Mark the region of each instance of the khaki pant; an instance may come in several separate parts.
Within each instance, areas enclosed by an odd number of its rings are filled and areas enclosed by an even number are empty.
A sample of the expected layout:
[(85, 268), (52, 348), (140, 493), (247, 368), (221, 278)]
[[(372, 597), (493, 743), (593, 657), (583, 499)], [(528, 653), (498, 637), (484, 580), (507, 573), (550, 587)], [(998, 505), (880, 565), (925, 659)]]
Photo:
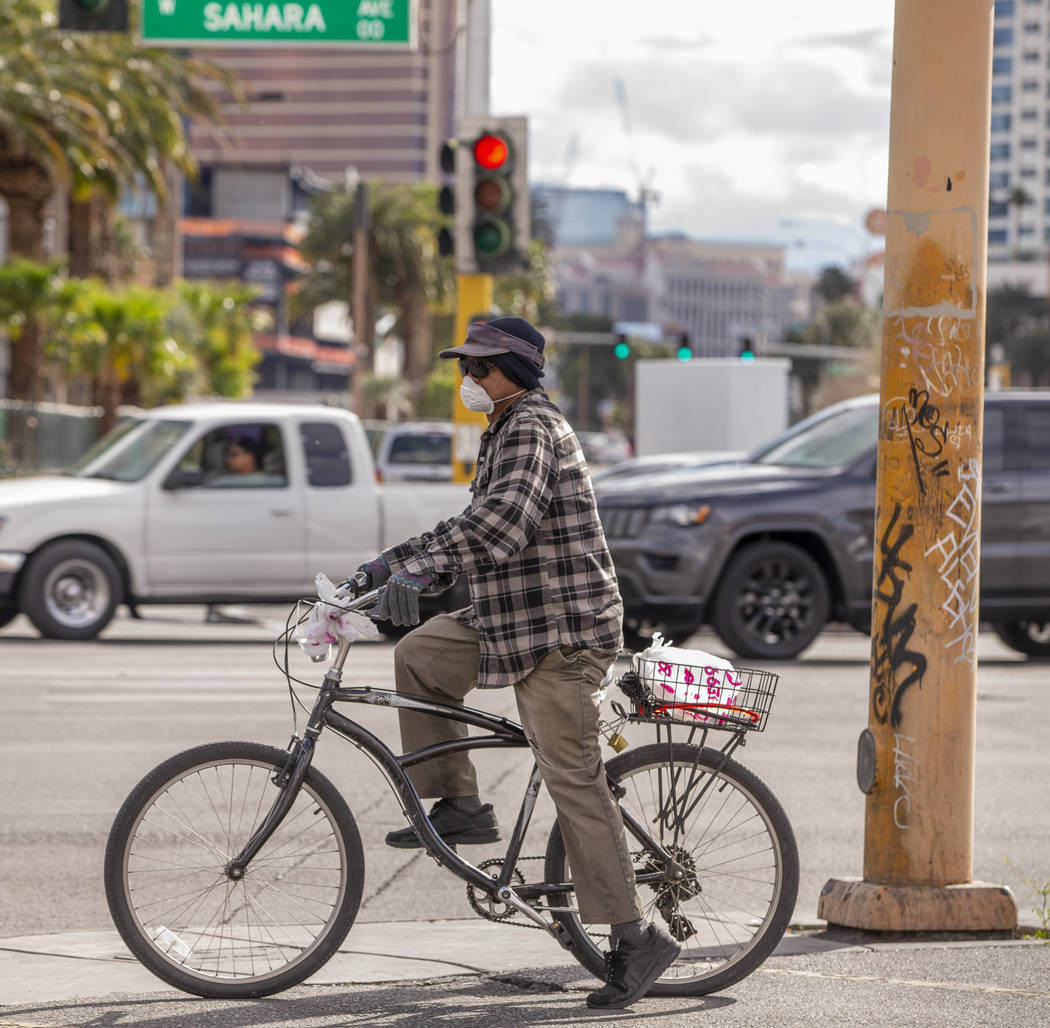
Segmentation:
[[(612, 660), (606, 655), (584, 650), (551, 652), (514, 689), (520, 720), (555, 806), (574, 877), (581, 918), (587, 924), (609, 924), (633, 921), (642, 916), (621, 816), (607, 786), (600, 751), (598, 731), (600, 681)], [(445, 613), (433, 617), (401, 640), (395, 650), (395, 679), (398, 693), (462, 706), (465, 695), (476, 686), (480, 651), (477, 631)], [(478, 794), (476, 771), (466, 752), (436, 758), (406, 770), (421, 798), (457, 797)], [(437, 742), (467, 737), (469, 726), (428, 715), (399, 710), (402, 742), (405, 753)]]

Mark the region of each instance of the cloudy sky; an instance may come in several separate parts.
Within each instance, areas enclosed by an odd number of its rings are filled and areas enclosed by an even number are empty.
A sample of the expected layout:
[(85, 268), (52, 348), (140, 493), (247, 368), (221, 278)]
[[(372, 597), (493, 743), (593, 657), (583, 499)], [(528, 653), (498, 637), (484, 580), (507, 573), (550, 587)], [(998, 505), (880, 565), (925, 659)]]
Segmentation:
[(530, 175), (533, 181), (558, 182), (580, 187), (615, 186), (637, 195), (640, 181), (649, 185), (660, 197), (650, 211), (653, 231), (679, 230), (700, 238), (759, 238), (787, 244), (792, 265), (806, 267), (876, 249), (879, 243), (862, 228), (865, 212), (885, 205), (892, 37), (893, 0), (855, 4), (838, 0), (647, 0), (492, 0), (492, 111), (499, 114), (527, 114), (530, 118)]

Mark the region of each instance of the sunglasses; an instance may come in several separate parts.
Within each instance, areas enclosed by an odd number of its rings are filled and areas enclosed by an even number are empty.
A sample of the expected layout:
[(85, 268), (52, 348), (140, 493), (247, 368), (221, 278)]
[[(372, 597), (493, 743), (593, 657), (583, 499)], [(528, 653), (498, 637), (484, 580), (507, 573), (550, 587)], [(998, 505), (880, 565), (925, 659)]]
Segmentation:
[(483, 379), (488, 375), (492, 367), (490, 363), (475, 357), (467, 357), (458, 359), (458, 363), (460, 374), (464, 377), (468, 375), (476, 379)]

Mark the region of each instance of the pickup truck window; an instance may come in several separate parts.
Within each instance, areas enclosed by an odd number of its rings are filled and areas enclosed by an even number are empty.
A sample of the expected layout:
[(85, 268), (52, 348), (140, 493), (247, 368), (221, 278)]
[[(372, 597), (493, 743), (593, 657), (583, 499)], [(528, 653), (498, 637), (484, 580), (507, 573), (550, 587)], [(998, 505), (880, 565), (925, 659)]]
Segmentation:
[(119, 425), (91, 448), (69, 469), (68, 474), (78, 477), (107, 479), (116, 481), (133, 482), (141, 480), (191, 426), (189, 421), (172, 420), (132, 419)]
[(211, 430), (192, 444), (178, 461), (179, 472), (197, 475), (199, 486), (205, 488), (274, 488), (287, 486), (283, 445), (280, 428), (276, 424), (254, 422), (229, 424)]
[(312, 487), (337, 487), (349, 485), (352, 480), (352, 471), (344, 435), (337, 425), (329, 422), (307, 422), (300, 425), (300, 432), (307, 471), (307, 482)]

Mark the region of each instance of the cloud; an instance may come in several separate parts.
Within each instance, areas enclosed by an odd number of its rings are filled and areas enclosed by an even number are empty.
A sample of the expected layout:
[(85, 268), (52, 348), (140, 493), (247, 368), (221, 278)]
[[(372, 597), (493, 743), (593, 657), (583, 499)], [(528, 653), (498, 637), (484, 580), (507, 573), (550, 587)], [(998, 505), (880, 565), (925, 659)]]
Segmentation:
[(888, 120), (888, 96), (882, 91), (870, 94), (857, 91), (836, 69), (815, 63), (781, 59), (768, 61), (760, 67), (729, 61), (690, 62), (670, 61), (661, 58), (608, 64), (596, 61), (582, 62), (569, 72), (557, 101), (567, 117), (579, 114), (592, 123), (614, 109), (613, 74), (624, 79), (634, 133), (676, 140), (691, 138), (699, 141), (734, 132), (748, 132), (760, 135), (840, 136), (884, 131)]
[(676, 36), (652, 36), (639, 38), (638, 43), (645, 47), (655, 49), (663, 53), (670, 51), (680, 51), (685, 50), (692, 51), (709, 48), (716, 42), (713, 37), (702, 32), (692, 39), (686, 39)]

